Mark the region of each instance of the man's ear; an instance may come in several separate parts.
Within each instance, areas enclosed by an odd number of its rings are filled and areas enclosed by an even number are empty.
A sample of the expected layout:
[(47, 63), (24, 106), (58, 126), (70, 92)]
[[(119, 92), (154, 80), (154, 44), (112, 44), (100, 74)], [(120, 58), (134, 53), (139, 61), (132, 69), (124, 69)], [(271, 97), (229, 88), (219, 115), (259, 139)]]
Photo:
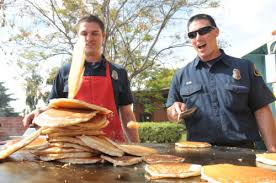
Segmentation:
[(217, 28), (215, 28), (215, 34), (217, 38), (219, 35), (219, 29)]
[(106, 34), (107, 33), (103, 32), (103, 42), (107, 41), (106, 40)]

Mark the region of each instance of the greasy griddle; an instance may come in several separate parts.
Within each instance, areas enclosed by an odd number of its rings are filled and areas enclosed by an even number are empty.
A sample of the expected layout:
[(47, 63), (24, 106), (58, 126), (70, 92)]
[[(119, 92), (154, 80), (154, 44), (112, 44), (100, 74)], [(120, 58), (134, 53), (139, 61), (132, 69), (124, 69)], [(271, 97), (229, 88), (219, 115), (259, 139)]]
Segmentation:
[[(7, 159), (0, 163), (0, 180), (9, 183), (55, 183), (95, 182), (102, 182), (106, 183), (117, 182), (146, 182), (144, 167), (145, 163), (140, 163), (136, 165), (124, 167), (113, 167), (113, 165), (108, 163), (91, 165), (70, 165), (54, 162), (42, 162), (35, 159), (31, 154), (21, 151), (23, 152), (17, 152)], [(217, 147), (198, 149), (193, 149), (175, 152), (174, 144), (142, 144), (142, 145), (155, 148), (162, 154), (170, 154), (184, 157), (186, 162), (205, 165), (209, 164), (224, 163), (229, 163), (237, 165), (241, 165), (256, 166), (255, 159), (255, 153), (253, 150), (247, 149), (227, 147)], [(163, 181), (162, 180), (152, 181), (153, 182), (200, 182), (200, 177), (193, 177), (195, 178), (181, 179), (175, 179)]]

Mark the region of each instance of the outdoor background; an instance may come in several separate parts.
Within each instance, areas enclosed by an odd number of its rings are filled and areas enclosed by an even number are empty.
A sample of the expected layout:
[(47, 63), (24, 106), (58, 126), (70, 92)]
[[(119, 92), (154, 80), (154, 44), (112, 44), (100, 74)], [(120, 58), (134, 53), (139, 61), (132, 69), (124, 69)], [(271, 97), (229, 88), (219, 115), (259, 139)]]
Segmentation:
[(265, 39), (271, 35), (272, 30), (276, 29), (276, 16), (275, 12), (276, 6), (275, 0), (252, 1), (248, 0), (198, 0), (194, 1), (176, 0), (155, 0), (151, 1), (137, 0), (104, 0), (100, 1), (94, 0), (46, 0), (42, 1), (36, 0), (0, 0), (0, 21), (1, 25), (0, 32), (0, 81), (2, 94), (11, 100), (3, 102), (4, 107), (22, 114), (30, 111), (38, 105), (43, 105), (58, 67), (62, 64), (70, 61), (72, 48), (76, 40), (74, 27), (77, 21), (81, 16), (89, 13), (98, 15), (104, 20), (109, 37), (104, 47), (105, 55), (111, 60), (124, 66), (128, 71), (133, 91), (142, 91), (146, 89), (158, 90), (169, 87), (171, 77), (177, 68), (182, 67), (192, 60), (196, 55), (190, 45), (186, 35), (186, 24), (189, 17), (198, 13), (208, 13), (214, 17), (220, 30), (220, 44), (228, 54), (241, 57), (261, 40)]

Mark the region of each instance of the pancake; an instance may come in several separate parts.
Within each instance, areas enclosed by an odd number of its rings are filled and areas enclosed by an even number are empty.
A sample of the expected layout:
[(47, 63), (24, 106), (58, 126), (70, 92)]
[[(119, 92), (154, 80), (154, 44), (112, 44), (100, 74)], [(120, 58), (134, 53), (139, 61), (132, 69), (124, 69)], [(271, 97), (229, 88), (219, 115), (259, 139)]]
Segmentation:
[[(39, 137), (41, 138), (34, 139), (31, 143), (21, 149), (26, 150), (41, 149), (46, 148), (50, 145), (49, 144), (46, 139), (47, 138), (45, 138)], [(22, 140), (22, 138), (19, 138), (15, 139), (6, 141), (8, 142), (4, 145), (4, 149), (5, 149), (14, 144), (20, 142), (18, 141)]]
[(68, 94), (68, 98), (74, 98), (78, 92), (80, 88), (82, 81), (84, 71), (85, 53), (84, 54), (85, 46), (85, 41), (82, 39), (84, 38), (79, 37), (74, 47), (72, 55), (72, 60), (69, 74), (68, 79), (68, 88), (69, 92)]
[(97, 136), (78, 136), (78, 138), (82, 141), (89, 147), (93, 149), (95, 149), (99, 151), (109, 155), (112, 156), (117, 156), (119, 157), (123, 156), (124, 152), (118, 148), (108, 141), (107, 141), (105, 137)]
[(89, 152), (94, 151), (96, 151), (86, 146), (84, 146), (77, 144), (65, 142), (56, 142), (54, 143), (49, 143), (51, 147), (56, 147), (69, 148), (73, 148), (78, 149)]
[(57, 109), (53, 108), (50, 108), (37, 116), (37, 117), (34, 118), (33, 123), (37, 124), (38, 126), (45, 127), (61, 127), (74, 125), (83, 122), (85, 122), (96, 116), (97, 112), (97, 111), (86, 110), (74, 109), (69, 109), (61, 108)]
[(48, 105), (48, 107), (57, 108), (75, 109), (80, 109), (94, 111), (98, 111), (98, 113), (103, 114), (109, 114), (113, 112), (109, 110), (103, 107), (102, 107), (92, 104), (82, 101), (75, 99), (61, 98), (57, 98), (59, 99), (52, 99)]
[(184, 141), (180, 142), (177, 142), (176, 141), (175, 146), (183, 148), (202, 148), (211, 147), (211, 144), (210, 144), (206, 142), (202, 142), (188, 141)]
[(158, 153), (155, 149), (151, 148), (138, 145), (125, 145), (119, 144), (106, 137), (102, 137), (104, 138), (119, 149), (120, 149), (124, 152), (130, 155), (139, 156), (145, 156)]
[(37, 138), (29, 144), (22, 149), (27, 150), (37, 150), (44, 149), (48, 147), (49, 147), (50, 144), (48, 142), (46, 138), (39, 137)]
[(154, 154), (150, 155), (143, 157), (143, 159), (146, 163), (151, 164), (157, 163), (174, 162), (184, 162), (185, 158), (184, 158), (177, 156), (171, 155), (157, 154)]
[(202, 148), (188, 147), (184, 147), (186, 148), (175, 146), (175, 151), (179, 153), (207, 153), (211, 151), (211, 148)]
[(264, 153), (262, 154), (256, 154), (256, 161), (259, 162), (270, 165), (276, 166), (276, 153)]
[(234, 182), (248, 182), (252, 183), (259, 182), (272, 182), (276, 183), (276, 172), (256, 167), (242, 166), (233, 165), (229, 164), (214, 164), (216, 165), (211, 165), (203, 166), (202, 170), (201, 171), (201, 179), (206, 180), (209, 182), (215, 183), (219, 182), (223, 183)]
[(55, 147), (50, 147), (39, 151), (37, 151), (34, 153), (38, 155), (49, 154), (61, 154), (68, 153), (83, 152), (88, 152), (90, 151), (86, 151), (79, 149), (71, 148)]
[(84, 122), (71, 126), (67, 126), (63, 128), (73, 130), (86, 129), (101, 129), (105, 127), (109, 124), (109, 120), (108, 122), (106, 115), (100, 114), (96, 114), (96, 116), (86, 122)]
[(70, 133), (70, 131), (64, 132), (61, 131), (61, 132), (52, 133), (48, 134), (49, 138), (52, 138), (60, 136), (66, 136), (68, 137), (73, 136), (71, 137), (75, 136), (88, 135), (104, 135), (104, 132), (100, 131), (87, 130), (83, 131), (72, 130)]
[(271, 170), (275, 172), (276, 172), (276, 166), (274, 165), (275, 166), (271, 165), (262, 163), (257, 161), (256, 164), (257, 167)]
[(131, 129), (138, 129), (140, 125), (138, 122), (133, 121), (129, 121), (127, 124), (127, 127)]
[(153, 179), (172, 178), (183, 178), (195, 176), (199, 176), (200, 174), (201, 168), (202, 166), (197, 164), (183, 163), (158, 163), (156, 164), (147, 164), (145, 167), (145, 171), (149, 174), (148, 178), (152, 180)]
[(113, 163), (113, 166), (127, 166), (137, 164), (137, 163), (142, 162), (142, 157), (127, 156), (117, 157), (113, 157), (102, 155), (101, 154), (101, 158), (111, 163)]
[(136, 156), (145, 156), (158, 153), (157, 150), (156, 150), (152, 148), (142, 146), (138, 145), (119, 145), (118, 148), (125, 152), (125, 153)]
[(40, 136), (41, 133), (44, 128), (43, 127), (39, 129), (33, 133), (28, 136), (27, 136), (18, 142), (9, 146), (5, 149), (0, 151), (0, 160), (7, 158), (9, 156), (20, 149), (26, 146), (36, 139), (36, 138)]
[(93, 164), (98, 163), (103, 161), (103, 159), (99, 157), (95, 156), (96, 157), (80, 158), (67, 158), (59, 159), (56, 161), (64, 163), (77, 164)]
[(59, 159), (70, 158), (86, 158), (96, 156), (92, 153), (86, 152), (77, 152), (73, 153), (69, 153), (55, 154), (44, 154), (39, 156), (39, 158), (43, 161), (50, 161)]
[(59, 137), (54, 137), (50, 139), (49, 140), (50, 143), (57, 142), (65, 142), (77, 144), (83, 146), (88, 147), (85, 143), (78, 138), (74, 137), (62, 136), (57, 136)]

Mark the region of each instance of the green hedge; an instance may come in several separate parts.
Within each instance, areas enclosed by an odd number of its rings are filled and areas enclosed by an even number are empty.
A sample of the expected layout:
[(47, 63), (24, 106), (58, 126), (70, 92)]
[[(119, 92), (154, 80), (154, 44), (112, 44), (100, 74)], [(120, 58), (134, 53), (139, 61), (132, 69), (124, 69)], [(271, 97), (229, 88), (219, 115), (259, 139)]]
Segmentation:
[(185, 126), (182, 124), (175, 123), (169, 122), (143, 122), (141, 123), (140, 124), (139, 130), (140, 142), (143, 143), (174, 143), (178, 141), (181, 137), (181, 135), (184, 131), (185, 130)]

